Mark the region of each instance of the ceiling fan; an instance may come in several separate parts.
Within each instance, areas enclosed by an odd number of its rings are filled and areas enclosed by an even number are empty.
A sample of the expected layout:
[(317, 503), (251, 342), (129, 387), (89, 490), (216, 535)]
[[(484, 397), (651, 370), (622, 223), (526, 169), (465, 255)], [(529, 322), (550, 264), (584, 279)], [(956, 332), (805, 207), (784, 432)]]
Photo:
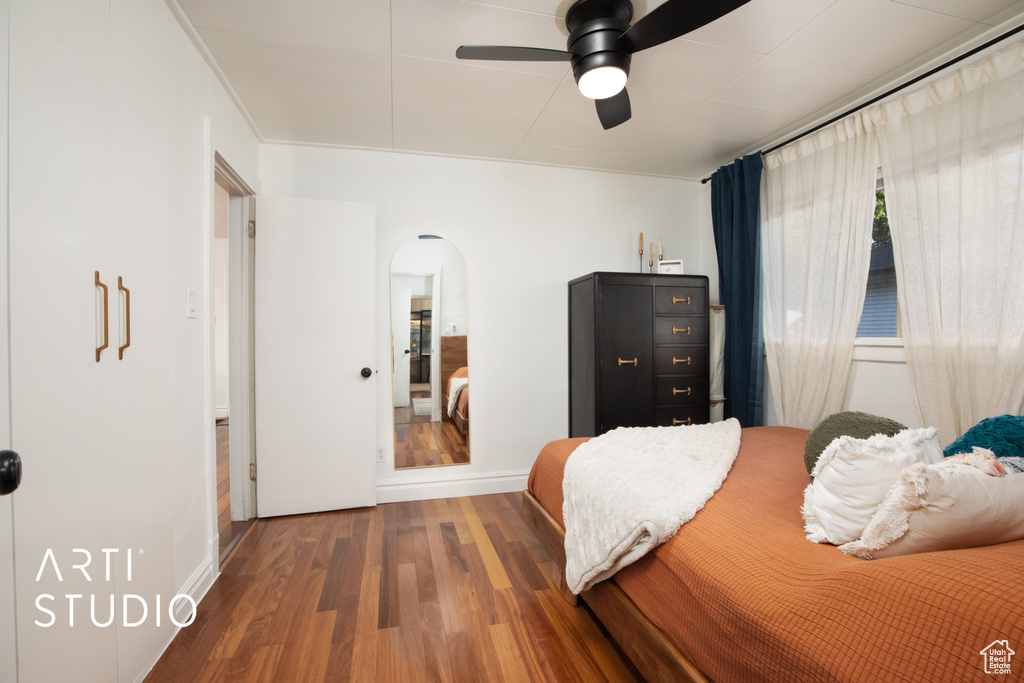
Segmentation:
[(456, 58), (470, 60), (526, 61), (570, 61), (579, 90), (583, 95), (594, 100), (599, 118), (604, 129), (615, 127), (630, 119), (631, 109), (625, 86), (632, 54), (674, 39), (714, 21), (743, 5), (750, 0), (668, 0), (632, 25), (633, 9), (631, 0), (578, 0), (567, 9), (566, 26), (570, 32), (566, 50), (512, 46), (460, 46), (456, 51)]

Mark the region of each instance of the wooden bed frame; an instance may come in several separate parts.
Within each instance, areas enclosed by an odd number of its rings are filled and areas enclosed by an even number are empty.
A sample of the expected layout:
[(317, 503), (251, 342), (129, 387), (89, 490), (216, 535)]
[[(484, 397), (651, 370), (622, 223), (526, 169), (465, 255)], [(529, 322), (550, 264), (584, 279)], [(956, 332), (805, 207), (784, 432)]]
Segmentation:
[[(655, 624), (642, 613), (631, 599), (616, 585), (613, 578), (596, 584), (578, 596), (586, 603), (608, 633), (648, 682), (677, 682), (708, 683), (708, 679), (689, 661)], [(577, 597), (571, 593), (565, 581), (564, 528), (539, 502), (528, 490), (523, 495), (522, 517), (553, 559), (555, 568), (554, 579), (562, 595), (573, 605), (577, 605)]]
[[(441, 394), (447, 402), (448, 390), (446, 384), (450, 376), (455, 370), (468, 365), (467, 344), (467, 335), (447, 335), (440, 337), (440, 352)], [(449, 417), (443, 405), (442, 410), (442, 422), (453, 422), (462, 434), (468, 438), (469, 430), (469, 418), (456, 411), (455, 417)]]

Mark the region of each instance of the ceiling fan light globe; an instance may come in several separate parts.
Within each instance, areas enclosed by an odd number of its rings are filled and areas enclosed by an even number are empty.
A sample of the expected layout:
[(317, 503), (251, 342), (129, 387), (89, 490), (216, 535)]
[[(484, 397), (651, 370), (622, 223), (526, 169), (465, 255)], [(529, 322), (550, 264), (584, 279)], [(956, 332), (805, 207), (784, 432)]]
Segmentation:
[(627, 74), (623, 69), (615, 66), (600, 66), (589, 70), (581, 75), (578, 81), (579, 90), (586, 97), (593, 99), (605, 99), (620, 93), (626, 84)]

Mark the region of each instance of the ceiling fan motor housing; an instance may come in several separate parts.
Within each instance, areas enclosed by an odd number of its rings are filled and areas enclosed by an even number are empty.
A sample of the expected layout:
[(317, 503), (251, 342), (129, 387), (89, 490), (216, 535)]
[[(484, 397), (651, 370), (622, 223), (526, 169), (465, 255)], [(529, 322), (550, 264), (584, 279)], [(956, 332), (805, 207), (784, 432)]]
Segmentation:
[(627, 0), (580, 0), (569, 8), (566, 17), (566, 24), (570, 32), (566, 48), (572, 54), (571, 63), (577, 84), (582, 75), (595, 68), (609, 66), (620, 68), (628, 75), (630, 63), (630, 54), (621, 48), (619, 39), (629, 26), (632, 15), (632, 4)]

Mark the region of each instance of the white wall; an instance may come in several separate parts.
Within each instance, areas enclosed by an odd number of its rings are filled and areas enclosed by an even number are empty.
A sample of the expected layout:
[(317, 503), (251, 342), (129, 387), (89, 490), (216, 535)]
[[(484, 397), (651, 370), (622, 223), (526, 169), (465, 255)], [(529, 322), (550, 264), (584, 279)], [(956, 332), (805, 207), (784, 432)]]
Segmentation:
[[(167, 200), (153, 210), (164, 213), (171, 228), (167, 233), (169, 318), (171, 437), (172, 476), (174, 532), (174, 575), (179, 592), (203, 593), (216, 575), (217, 537), (215, 493), (215, 436), (213, 428), (214, 398), (212, 379), (214, 371), (213, 273), (214, 229), (214, 152), (220, 153), (249, 185), (258, 191), (259, 142), (184, 30), (174, 7), (164, 7), (163, 31), (174, 33), (174, 52), (165, 56), (173, 68), (173, 77), (156, 85), (173, 89), (175, 108), (173, 129), (165, 132), (173, 138), (173, 156), (151, 162), (162, 166), (170, 182), (163, 192)], [(185, 318), (185, 289), (195, 288), (199, 305), (196, 319)], [(149, 38), (140, 26), (139, 41), (145, 43)]]
[(214, 249), (213, 253), (214, 269), (214, 281), (213, 285), (215, 325), (214, 329), (215, 349), (214, 357), (215, 377), (215, 413), (217, 418), (224, 418), (228, 416), (230, 395), (229, 364), (229, 258), (228, 217), (229, 195), (225, 189), (215, 184), (214, 191)]
[[(367, 202), (377, 206), (377, 368), (389, 368), (389, 275), (391, 258), (400, 243), (427, 232), (449, 239), (465, 256), (468, 280), (469, 360), (475, 386), (471, 395), (473, 420), (472, 463), (466, 466), (395, 472), (390, 465), (379, 466), (378, 497), (379, 501), (504, 490), (522, 490), (530, 466), (544, 443), (567, 435), (567, 281), (593, 271), (635, 271), (638, 263), (636, 247), (640, 230), (654, 242), (661, 235), (667, 258), (685, 257), (689, 273), (706, 273), (715, 262), (705, 263), (710, 230), (705, 226), (699, 182), (519, 164), (392, 153), (265, 144), (261, 154), (261, 176), (266, 194)], [(392, 453), (392, 410), (386, 372), (378, 374), (377, 444)]]
[(441, 275), (441, 301), (435, 307), (433, 325), (435, 337), (441, 336), (448, 325), (454, 326), (455, 334), (462, 335), (468, 333), (466, 270), (464, 258), (456, 246), (447, 240), (439, 239), (422, 240), (415, 238), (400, 245), (393, 256), (391, 267), (392, 273), (406, 273), (439, 271)]

